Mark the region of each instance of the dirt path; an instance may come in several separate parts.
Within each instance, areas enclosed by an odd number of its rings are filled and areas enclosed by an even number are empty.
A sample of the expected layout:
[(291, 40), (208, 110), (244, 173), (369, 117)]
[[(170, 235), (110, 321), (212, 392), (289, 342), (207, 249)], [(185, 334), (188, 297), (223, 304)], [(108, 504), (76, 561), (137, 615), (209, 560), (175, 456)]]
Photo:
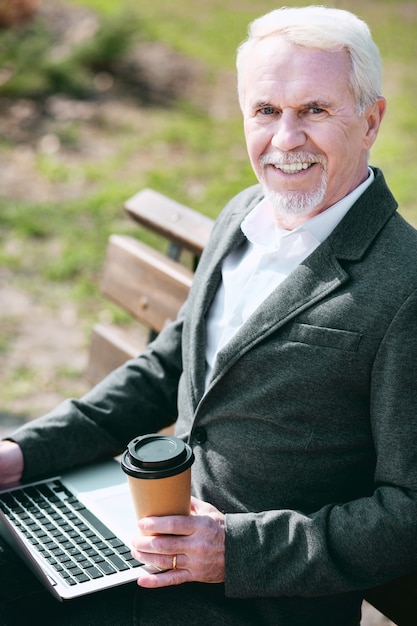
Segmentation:
[[(0, 352), (0, 382), (3, 398), (0, 410), (0, 436), (7, 435), (17, 426), (51, 409), (68, 395), (80, 395), (88, 389), (89, 385), (84, 375), (88, 352), (84, 335), (80, 327), (75, 306), (69, 303), (61, 305), (57, 311), (52, 311), (28, 293), (10, 283), (11, 275), (0, 280), (0, 327), (4, 333), (10, 330), (13, 340), (6, 352)], [(21, 377), (21, 394), (17, 397), (8, 397), (7, 385), (10, 371)]]

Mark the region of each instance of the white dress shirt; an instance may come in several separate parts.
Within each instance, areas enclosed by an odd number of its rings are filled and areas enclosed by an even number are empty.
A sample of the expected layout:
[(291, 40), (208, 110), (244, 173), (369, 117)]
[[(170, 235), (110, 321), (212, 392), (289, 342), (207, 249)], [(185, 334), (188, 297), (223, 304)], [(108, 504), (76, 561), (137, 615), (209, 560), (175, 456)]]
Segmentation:
[(245, 243), (228, 255), (224, 260), (222, 266), (222, 281), (206, 317), (206, 387), (211, 376), (217, 353), (224, 347), (255, 310), (286, 277), (329, 236), (351, 207), (374, 179), (374, 174), (369, 167), (369, 177), (351, 193), (323, 212), (315, 216), (293, 230), (283, 230), (277, 226), (274, 217), (274, 208), (266, 196), (246, 217), (240, 226), (246, 238)]

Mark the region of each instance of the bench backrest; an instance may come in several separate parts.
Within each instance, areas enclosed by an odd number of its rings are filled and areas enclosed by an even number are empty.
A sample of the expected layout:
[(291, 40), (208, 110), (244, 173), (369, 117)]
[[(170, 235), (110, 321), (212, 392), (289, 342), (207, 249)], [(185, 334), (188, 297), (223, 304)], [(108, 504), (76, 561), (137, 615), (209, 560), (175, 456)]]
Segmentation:
[[(155, 336), (169, 321), (175, 319), (181, 306), (186, 298), (193, 279), (193, 271), (211, 232), (213, 220), (150, 189), (144, 189), (125, 202), (125, 210), (132, 219), (166, 239), (166, 255), (130, 236), (114, 235), (109, 238), (101, 282), (101, 292), (137, 320), (138, 325), (131, 324), (126, 328), (111, 324), (96, 324), (93, 329), (87, 372), (87, 376), (92, 383), (96, 383), (122, 363), (143, 351), (148, 340)], [(192, 269), (183, 265), (181, 259), (183, 251), (188, 251), (192, 257)]]

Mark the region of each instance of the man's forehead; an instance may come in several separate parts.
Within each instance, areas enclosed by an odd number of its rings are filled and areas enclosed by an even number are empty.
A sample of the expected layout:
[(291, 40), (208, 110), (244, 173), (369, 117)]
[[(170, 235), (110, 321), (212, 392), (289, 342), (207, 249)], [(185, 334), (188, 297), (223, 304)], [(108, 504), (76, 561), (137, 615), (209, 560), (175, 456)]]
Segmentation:
[(338, 68), (338, 71), (350, 70), (351, 64), (350, 57), (346, 48), (336, 49), (323, 49), (315, 47), (311, 47), (295, 44), (282, 35), (269, 35), (254, 43), (249, 55), (248, 64), (254, 68), (272, 67), (278, 67), (283, 64), (290, 64), (297, 67), (298, 71), (302, 72), (303, 68), (318, 71), (325, 65), (331, 65)]
[(270, 36), (256, 43), (249, 58), (247, 67), (246, 86), (249, 91), (258, 91), (255, 99), (260, 100), (264, 99), (269, 100), (273, 94), (290, 93), (302, 103), (319, 102), (330, 104), (333, 99), (332, 95), (336, 88), (349, 90), (350, 59), (346, 50), (329, 51), (316, 48), (309, 48), (292, 44), (282, 37)]

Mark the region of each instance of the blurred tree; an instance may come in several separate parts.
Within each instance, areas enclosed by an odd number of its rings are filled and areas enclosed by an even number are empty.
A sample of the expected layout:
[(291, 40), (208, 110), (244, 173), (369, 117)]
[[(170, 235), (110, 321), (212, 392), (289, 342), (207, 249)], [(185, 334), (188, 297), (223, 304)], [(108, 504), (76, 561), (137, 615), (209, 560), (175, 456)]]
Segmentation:
[(41, 0), (0, 0), (0, 28), (6, 28), (23, 23), (32, 17), (37, 10)]

